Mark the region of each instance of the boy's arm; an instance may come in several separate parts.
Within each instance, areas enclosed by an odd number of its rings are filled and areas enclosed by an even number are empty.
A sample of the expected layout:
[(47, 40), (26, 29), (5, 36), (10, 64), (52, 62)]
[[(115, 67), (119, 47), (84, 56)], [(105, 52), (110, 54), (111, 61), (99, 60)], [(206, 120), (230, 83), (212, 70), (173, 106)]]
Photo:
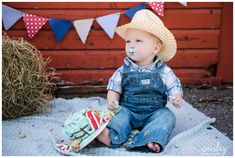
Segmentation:
[(167, 93), (166, 93), (168, 97), (170, 103), (171, 103), (177, 108), (178, 108), (182, 107), (183, 101), (183, 95), (182, 86), (179, 79), (178, 78), (171, 69), (167, 66), (165, 70), (164, 76), (165, 82), (167, 89)]
[(107, 99), (108, 107), (110, 110), (114, 110), (114, 109), (113, 105), (114, 106), (113, 102), (119, 102), (120, 97), (122, 90), (121, 84), (122, 78), (123, 65), (122, 67), (121, 67), (117, 70), (115, 72), (109, 80), (109, 82), (107, 88), (108, 92), (107, 95)]
[(112, 90), (108, 90), (107, 97), (108, 107), (110, 110), (114, 110), (113, 104), (114, 106), (113, 102), (119, 102), (120, 97), (120, 93), (117, 92)]

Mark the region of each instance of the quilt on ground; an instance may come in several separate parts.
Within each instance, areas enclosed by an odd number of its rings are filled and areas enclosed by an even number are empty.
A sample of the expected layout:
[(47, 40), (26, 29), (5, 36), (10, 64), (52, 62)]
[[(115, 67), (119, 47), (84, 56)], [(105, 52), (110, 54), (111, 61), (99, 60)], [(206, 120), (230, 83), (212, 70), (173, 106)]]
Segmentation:
[(93, 97), (89, 98), (81, 98), (67, 99), (57, 98), (52, 101), (49, 108), (45, 112), (33, 116), (23, 117), (11, 120), (2, 121), (2, 156), (8, 156), (12, 155), (23, 156), (27, 155), (34, 156), (49, 156), (78, 155), (111, 156), (129, 156), (136, 155), (143, 156), (166, 155), (200, 156), (203, 155), (220, 155), (233, 156), (233, 142), (210, 124), (216, 121), (214, 118), (210, 118), (199, 111), (186, 102), (184, 102), (183, 108), (177, 109), (168, 102), (167, 107), (173, 111), (176, 116), (176, 125), (173, 131), (168, 144), (162, 153), (158, 153), (135, 151), (129, 151), (124, 148), (111, 149), (96, 141), (94, 141), (78, 153), (62, 153), (57, 151), (56, 144), (61, 143), (70, 144), (69, 138), (62, 133), (62, 126), (64, 121), (70, 113), (89, 107), (93, 109), (101, 109), (106, 108), (106, 99), (99, 97)]

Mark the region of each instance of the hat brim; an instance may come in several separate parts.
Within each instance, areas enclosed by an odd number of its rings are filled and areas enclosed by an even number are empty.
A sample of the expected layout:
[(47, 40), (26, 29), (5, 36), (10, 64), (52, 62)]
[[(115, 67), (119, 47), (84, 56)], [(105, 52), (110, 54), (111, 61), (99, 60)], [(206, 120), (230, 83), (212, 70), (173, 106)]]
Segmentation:
[(146, 31), (154, 35), (159, 38), (162, 42), (162, 47), (158, 55), (164, 62), (169, 61), (175, 55), (177, 48), (176, 40), (175, 39), (172, 33), (163, 25), (154, 23), (155, 22), (143, 21), (134, 21), (136, 22), (131, 22), (127, 24), (120, 26), (115, 29), (116, 33), (122, 37), (124, 39), (126, 38), (126, 34), (128, 29), (131, 28), (138, 29), (144, 31)]

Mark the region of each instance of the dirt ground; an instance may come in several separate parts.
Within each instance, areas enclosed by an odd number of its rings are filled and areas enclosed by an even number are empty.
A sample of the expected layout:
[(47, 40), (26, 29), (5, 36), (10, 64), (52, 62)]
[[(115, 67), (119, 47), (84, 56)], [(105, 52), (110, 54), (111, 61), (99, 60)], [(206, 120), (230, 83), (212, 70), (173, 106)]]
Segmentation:
[(215, 127), (232, 140), (233, 140), (233, 86), (231, 85), (224, 85), (216, 87), (208, 85), (203, 85), (199, 86), (191, 86), (183, 87), (184, 95), (184, 99), (194, 107), (208, 116), (216, 118), (216, 122), (212, 125)]

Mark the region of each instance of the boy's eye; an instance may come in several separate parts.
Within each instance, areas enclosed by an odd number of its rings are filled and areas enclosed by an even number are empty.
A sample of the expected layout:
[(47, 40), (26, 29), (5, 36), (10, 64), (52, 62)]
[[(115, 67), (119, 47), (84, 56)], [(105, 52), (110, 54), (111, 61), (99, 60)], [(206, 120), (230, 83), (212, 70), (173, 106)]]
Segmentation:
[[(138, 40), (137, 38), (136, 42), (144, 42), (142, 40)], [(127, 40), (126, 43), (130, 43), (130, 40)]]

